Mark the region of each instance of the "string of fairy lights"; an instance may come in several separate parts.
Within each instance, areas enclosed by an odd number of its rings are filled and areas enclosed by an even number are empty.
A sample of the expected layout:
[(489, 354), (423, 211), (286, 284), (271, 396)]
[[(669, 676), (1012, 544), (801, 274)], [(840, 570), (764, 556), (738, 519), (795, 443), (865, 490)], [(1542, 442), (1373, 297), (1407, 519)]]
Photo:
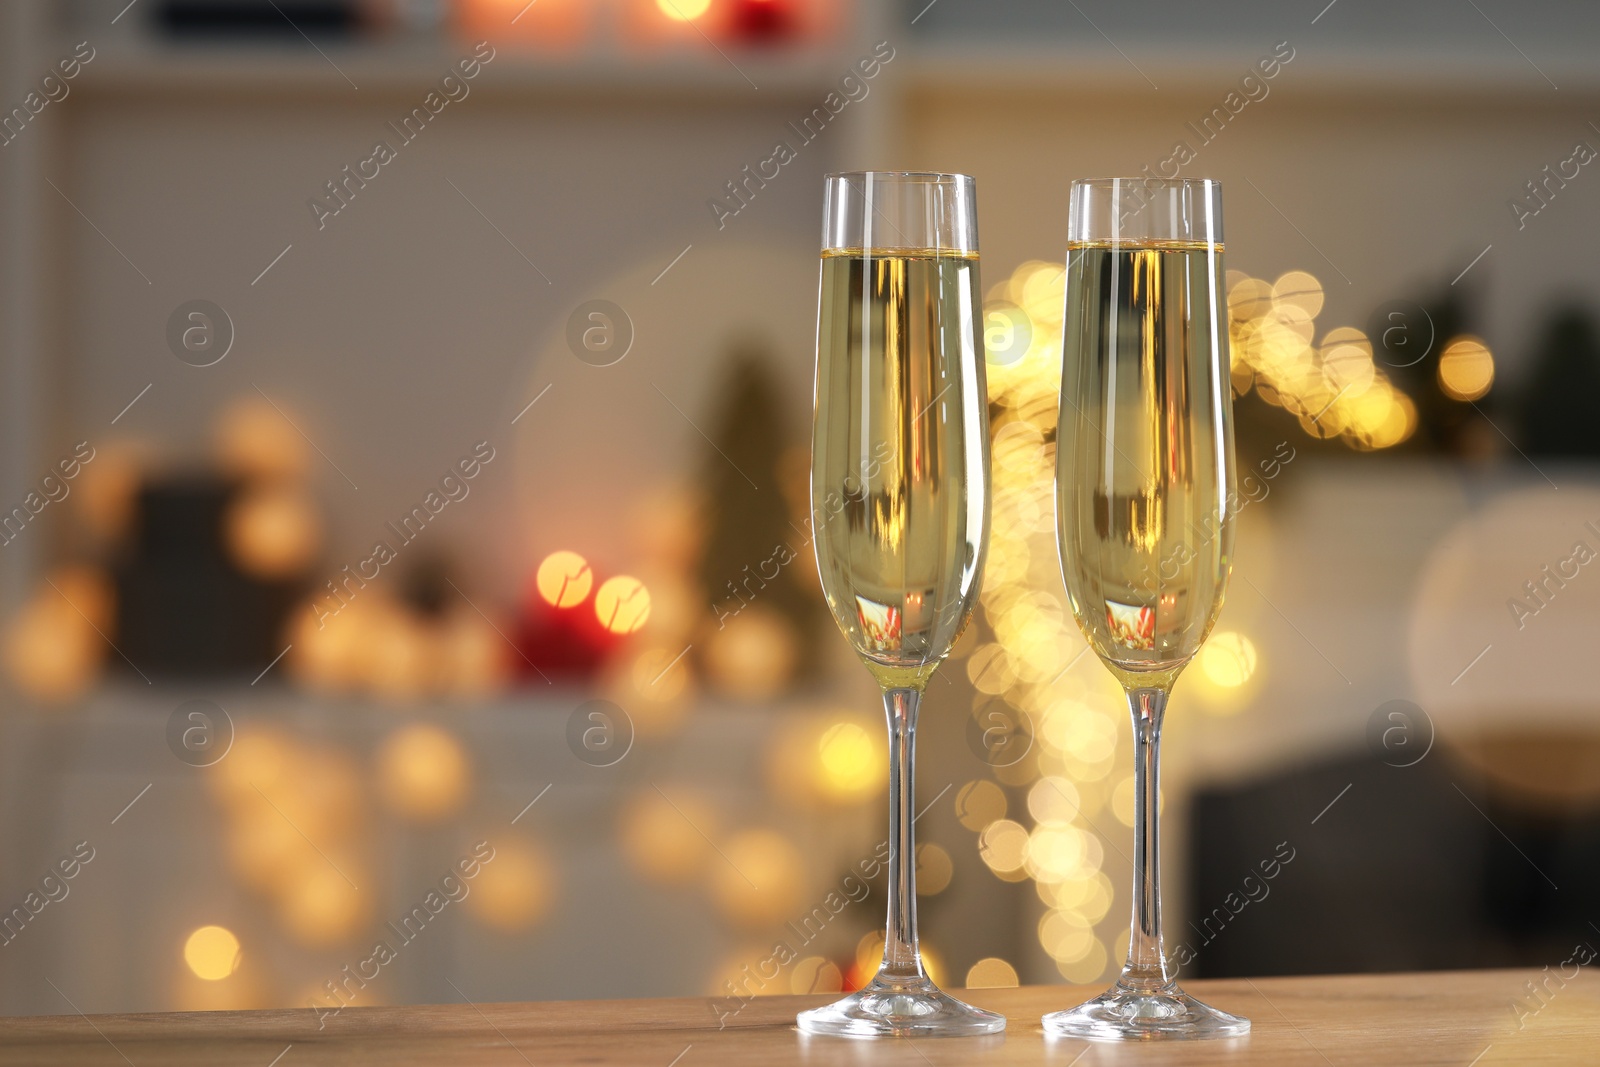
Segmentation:
[[(1122, 836), (1107, 834), (1108, 818), (1131, 829), (1134, 813), (1131, 738), (1124, 739), (1127, 712), (1121, 689), (1089, 651), (1068, 611), (1059, 573), (1053, 509), (1054, 439), (1061, 374), (1065, 267), (1059, 262), (1028, 261), (985, 294), (993, 464), (992, 537), (980, 603), (992, 638), (974, 645), (964, 663), (975, 692), (971, 713), (984, 725), (998, 703), (1034, 724), (1035, 744), (1026, 757), (963, 786), (956, 802), (962, 824), (974, 832), (981, 861), (1003, 882), (1032, 882), (1044, 907), (1036, 932), (1039, 944), (1066, 979), (1084, 984), (1102, 980), (1125, 953), (1129, 930), (1105, 861)], [(1374, 361), (1372, 341), (1359, 329), (1340, 325), (1318, 335), (1316, 319), (1325, 304), (1321, 283), (1306, 271), (1290, 270), (1272, 282), (1233, 270), (1227, 276), (1233, 388), (1292, 414), (1305, 434), (1364, 451), (1392, 448), (1406, 441), (1417, 428), (1417, 406)], [(1260, 682), (1263, 667), (1256, 644), (1242, 631), (1213, 632), (1188, 675), (1196, 706), (1217, 716), (1238, 713)], [(1486, 394), (1494, 379), (1493, 355), (1480, 339), (1464, 335), (1445, 342), (1437, 372), (1440, 390), (1454, 400), (1474, 400)]]

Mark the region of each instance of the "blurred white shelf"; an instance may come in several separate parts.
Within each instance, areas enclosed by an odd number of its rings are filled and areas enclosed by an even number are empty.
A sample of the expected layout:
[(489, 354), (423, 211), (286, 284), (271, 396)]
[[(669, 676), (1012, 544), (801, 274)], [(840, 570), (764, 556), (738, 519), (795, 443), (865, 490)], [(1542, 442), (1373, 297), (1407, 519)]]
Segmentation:
[[(1264, 39), (1260, 49), (1239, 59), (1222, 59), (1214, 47), (1200, 50), (1138, 49), (1130, 60), (1105, 43), (1021, 45), (1000, 42), (956, 45), (929, 44), (910, 49), (901, 75), (916, 89), (947, 95), (976, 92), (1062, 91), (1128, 94), (1130, 100), (1151, 92), (1206, 92), (1221, 100), (1250, 71), (1256, 55), (1268, 56), (1273, 44)], [(1487, 54), (1424, 54), (1379, 46), (1357, 50), (1341, 44), (1321, 47), (1297, 37), (1295, 58), (1268, 84), (1271, 90), (1334, 96), (1389, 96), (1402, 92), (1414, 99), (1538, 97), (1565, 94), (1600, 95), (1600, 69), (1587, 54), (1541, 57), (1537, 68), (1510, 48)]]
[[(407, 709), (354, 698), (318, 698), (297, 691), (197, 683), (144, 685), (135, 680), (107, 682), (72, 709), (21, 714), (9, 700), (0, 719), (0, 828), (9, 873), (1, 885), (7, 910), (77, 841), (88, 840), (98, 852), (65, 901), (32, 923), (0, 959), (0, 1015), (60, 1011), (40, 974), (51, 974), (93, 1011), (171, 1008), (187, 932), (203, 922), (221, 922), (239, 932), (270, 978), (268, 999), (296, 1005), (343, 965), (363, 958), (387, 921), (406, 915), (449, 865), (479, 842), (534, 841), (548, 863), (554, 903), (546, 919), (521, 934), (494, 930), (455, 908), (374, 985), (374, 998), (391, 1003), (436, 1002), (451, 997), (445, 978), (470, 962), (473, 984), (494, 999), (697, 994), (705, 990), (718, 958), (745, 945), (745, 933), (720, 912), (700, 882), (665, 888), (638, 875), (617, 846), (619, 812), (640, 795), (699, 796), (722, 820), (711, 834), (755, 825), (780, 828), (806, 857), (806, 900), (818, 899), (857, 855), (868, 854), (883, 819), (881, 801), (821, 813), (792, 810), (771, 795), (760, 756), (789, 719), (780, 708), (710, 703), (700, 706), (672, 737), (641, 739), (611, 767), (579, 760), (568, 744), (568, 716), (593, 694), (579, 688), (530, 688), (464, 707), (424, 702)], [(172, 709), (196, 696), (217, 702), (239, 730), (280, 730), (308, 749), (337, 753), (359, 770), (351, 849), (368, 858), (359, 881), (370, 911), (358, 934), (321, 949), (290, 942), (268, 897), (246, 888), (226, 861), (230, 831), (209, 771), (182, 763), (169, 749), (165, 734)], [(417, 720), (435, 723), (458, 738), (470, 762), (470, 797), (461, 809), (431, 824), (406, 821), (381, 804), (373, 756), (392, 731)], [(627, 972), (619, 974), (604, 946), (634, 945)], [(299, 780), (307, 764), (290, 764), (283, 778)]]
[[(77, 84), (85, 90), (160, 94), (206, 92), (294, 95), (425, 92), (472, 50), (470, 43), (441, 40), (311, 45), (300, 41), (265, 44), (167, 43), (134, 37), (104, 44)], [(673, 49), (636, 54), (605, 50), (563, 54), (503, 47), (472, 83), (473, 90), (508, 96), (640, 96), (761, 104), (777, 97), (818, 98), (835, 88), (862, 50), (856, 41), (779, 56), (762, 50)], [(1086, 45), (926, 44), (904, 42), (893, 70), (899, 89), (943, 95), (978, 92), (1210, 93), (1222, 98), (1250, 69), (1250, 62), (1228, 63), (1212, 53), (1142, 51), (1131, 62), (1107, 47)], [(1555, 93), (1600, 96), (1600, 65), (1578, 55), (1543, 58), (1537, 67), (1508, 49), (1506, 55), (1424, 55), (1393, 49), (1316, 48), (1300, 43), (1295, 60), (1270, 83), (1271, 90), (1340, 97), (1388, 97), (1402, 92), (1412, 99), (1526, 99)]]
[[(425, 93), (473, 51), (471, 43), (442, 41), (312, 46), (301, 41), (278, 44), (166, 44), (135, 39), (106, 45), (83, 71), (78, 86), (92, 92), (173, 94), (190, 92), (327, 96), (354, 93)], [(772, 96), (822, 98), (849, 69), (856, 52), (813, 50), (780, 58), (764, 52), (671, 50), (641, 55), (583, 53), (566, 55), (520, 50), (504, 45), (470, 84), (472, 91), (514, 96), (614, 95), (714, 99), (730, 105), (770, 103)]]

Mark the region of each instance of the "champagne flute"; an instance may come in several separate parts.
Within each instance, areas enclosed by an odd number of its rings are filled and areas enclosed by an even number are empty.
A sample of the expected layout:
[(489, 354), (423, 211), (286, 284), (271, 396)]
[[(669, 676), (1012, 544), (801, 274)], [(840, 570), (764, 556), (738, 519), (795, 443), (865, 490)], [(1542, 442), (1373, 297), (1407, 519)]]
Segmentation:
[(1159, 746), (1163, 715), (1173, 683), (1206, 639), (1219, 613), (1231, 567), (1235, 482), (1220, 186), (1211, 180), (1098, 179), (1074, 181), (1070, 193), (1062, 391), (1057, 443), (1057, 523), (1061, 565), (1072, 611), (1088, 642), (1127, 692), (1135, 740), (1134, 894), (1129, 952), (1121, 976), (1109, 991), (1073, 1009), (1044, 1016), (1046, 1032), (1095, 1039), (1237, 1036), (1249, 1032), (1250, 1021), (1209, 1007), (1180, 990), (1162, 948), (1158, 822)]
[(943, 994), (925, 973), (917, 947), (913, 775), (915, 726), (923, 688), (966, 626), (979, 593), (989, 523), (989, 456), (974, 183), (968, 175), (860, 171), (826, 178), (825, 222), (821, 267), (811, 490), (813, 538), (823, 591), (838, 625), (883, 690), (890, 744), (888, 911), (884, 958), (876, 977), (861, 990), (831, 1005), (799, 1014), (802, 1031), (851, 1036), (956, 1036), (999, 1032), (1005, 1019)]

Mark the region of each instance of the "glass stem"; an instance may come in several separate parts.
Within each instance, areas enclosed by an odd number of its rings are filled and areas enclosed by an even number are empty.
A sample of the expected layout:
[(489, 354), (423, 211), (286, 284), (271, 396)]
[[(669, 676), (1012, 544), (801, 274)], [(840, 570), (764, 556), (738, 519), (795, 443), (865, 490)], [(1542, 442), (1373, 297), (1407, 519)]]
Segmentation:
[(921, 980), (925, 978), (918, 948), (915, 879), (914, 818), (914, 775), (915, 729), (921, 693), (914, 688), (890, 688), (883, 693), (889, 733), (890, 765), (889, 797), (890, 807), (890, 854), (888, 868), (888, 909), (884, 958), (879, 977), (906, 980)]
[(1160, 880), (1159, 816), (1159, 750), (1161, 729), (1168, 693), (1160, 688), (1129, 689), (1128, 694), (1136, 752), (1134, 843), (1134, 893), (1129, 951), (1119, 984), (1126, 988), (1147, 992), (1160, 989), (1172, 980), (1163, 949)]

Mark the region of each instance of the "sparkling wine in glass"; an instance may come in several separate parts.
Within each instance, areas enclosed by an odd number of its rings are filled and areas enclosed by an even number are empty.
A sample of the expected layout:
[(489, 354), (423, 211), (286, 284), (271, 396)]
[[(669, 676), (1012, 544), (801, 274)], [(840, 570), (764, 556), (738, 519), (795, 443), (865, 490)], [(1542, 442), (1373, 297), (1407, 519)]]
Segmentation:
[(861, 171), (827, 177), (821, 269), (811, 497), (815, 548), (824, 594), (839, 627), (883, 690), (890, 742), (890, 815), (887, 924), (884, 958), (876, 977), (861, 990), (831, 1005), (799, 1014), (802, 1031), (851, 1036), (955, 1036), (999, 1032), (1005, 1018), (963, 1003), (942, 992), (925, 973), (918, 950), (913, 835), (914, 732), (923, 689), (970, 619), (980, 588), (989, 523), (989, 455), (974, 182), (966, 175)]
[(1057, 524), (1061, 565), (1071, 609), (1090, 645), (1127, 692), (1135, 741), (1134, 897), (1129, 955), (1120, 977), (1109, 991), (1077, 1007), (1044, 1016), (1046, 1032), (1092, 1039), (1134, 1039), (1236, 1036), (1249, 1032), (1250, 1022), (1203, 1004), (1179, 989), (1162, 947), (1158, 821), (1159, 747), (1163, 715), (1173, 683), (1207, 638), (1220, 610), (1231, 568), (1235, 483), (1220, 186), (1211, 180), (1098, 179), (1073, 182), (1070, 195), (1062, 388), (1057, 443)]

